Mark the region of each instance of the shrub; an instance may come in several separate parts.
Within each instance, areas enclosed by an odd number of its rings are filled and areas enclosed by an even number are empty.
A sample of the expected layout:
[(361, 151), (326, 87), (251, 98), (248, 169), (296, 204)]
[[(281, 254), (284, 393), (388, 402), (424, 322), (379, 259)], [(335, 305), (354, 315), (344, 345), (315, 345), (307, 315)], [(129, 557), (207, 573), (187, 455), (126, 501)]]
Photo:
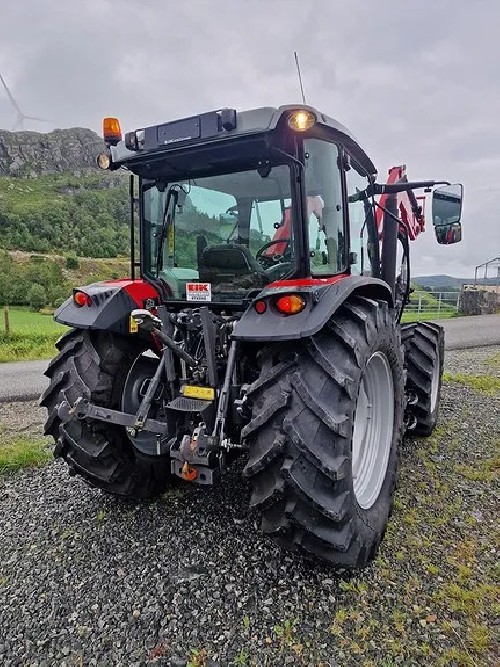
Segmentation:
[(35, 283), (30, 288), (28, 292), (28, 299), (30, 306), (31, 310), (35, 311), (39, 310), (47, 304), (47, 294), (45, 288), (39, 284)]
[(76, 255), (68, 255), (66, 258), (66, 267), (71, 270), (74, 270), (79, 268), (79, 263), (77, 258)]

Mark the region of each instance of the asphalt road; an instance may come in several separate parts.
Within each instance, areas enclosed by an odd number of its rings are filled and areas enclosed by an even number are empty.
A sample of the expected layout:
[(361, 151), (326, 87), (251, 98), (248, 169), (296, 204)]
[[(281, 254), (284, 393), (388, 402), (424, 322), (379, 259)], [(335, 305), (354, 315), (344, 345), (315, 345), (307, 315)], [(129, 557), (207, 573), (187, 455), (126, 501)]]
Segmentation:
[(439, 321), (445, 330), (445, 346), (447, 350), (458, 349), (463, 349), (486, 346), (500, 343), (500, 314), (494, 315), (486, 315), (478, 316), (460, 317)]
[[(0, 363), (0, 402), (19, 400), (32, 400), (38, 398), (46, 388), (48, 382), (43, 373), (49, 361), (26, 361), (28, 362)], [(448, 320), (440, 321), (446, 332), (446, 349), (462, 349), (485, 346), (495, 344), (500, 344), (500, 315), (484, 315), (482, 316), (459, 317)]]
[(43, 392), (48, 384), (48, 380), (43, 374), (49, 362), (45, 360), (30, 361), (7, 363), (0, 363), (0, 402), (19, 400), (30, 400), (37, 399)]

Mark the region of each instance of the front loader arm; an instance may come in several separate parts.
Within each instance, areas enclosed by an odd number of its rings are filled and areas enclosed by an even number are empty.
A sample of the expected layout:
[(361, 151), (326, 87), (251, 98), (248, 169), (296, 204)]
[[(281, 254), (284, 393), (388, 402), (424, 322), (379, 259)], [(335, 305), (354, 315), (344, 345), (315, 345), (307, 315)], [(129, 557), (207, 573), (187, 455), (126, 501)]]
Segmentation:
[[(425, 225), (423, 206), (419, 204), (419, 199), (423, 201), (423, 197), (417, 198), (413, 191), (397, 193), (397, 207), (399, 214), (401, 231), (411, 240), (415, 240), (418, 235), (424, 231)], [(378, 205), (376, 208), (376, 223), (380, 238), (382, 238), (383, 226), (383, 219), (388, 197), (395, 196), (389, 193), (383, 193), (378, 201)], [(403, 180), (407, 180), (406, 173), (406, 165), (401, 165), (390, 169), (388, 173), (387, 185), (394, 184)]]

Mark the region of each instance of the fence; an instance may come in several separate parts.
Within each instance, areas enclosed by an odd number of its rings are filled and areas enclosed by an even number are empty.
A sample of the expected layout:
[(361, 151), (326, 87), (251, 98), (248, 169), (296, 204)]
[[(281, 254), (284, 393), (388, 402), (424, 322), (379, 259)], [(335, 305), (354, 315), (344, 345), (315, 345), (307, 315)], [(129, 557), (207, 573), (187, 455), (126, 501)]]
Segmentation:
[(410, 303), (404, 308), (405, 320), (410, 321), (413, 319), (444, 319), (454, 316), (459, 312), (460, 302), (460, 292), (456, 291), (450, 292), (437, 292), (415, 291), (410, 296)]

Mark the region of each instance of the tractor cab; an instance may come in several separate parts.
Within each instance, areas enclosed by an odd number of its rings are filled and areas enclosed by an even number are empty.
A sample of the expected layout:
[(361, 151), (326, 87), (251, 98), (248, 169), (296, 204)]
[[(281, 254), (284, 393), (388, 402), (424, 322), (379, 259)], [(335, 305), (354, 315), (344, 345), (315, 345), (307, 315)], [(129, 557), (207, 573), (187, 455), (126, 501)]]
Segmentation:
[[(361, 202), (356, 211), (356, 230), (349, 241), (347, 203), (344, 194), (345, 172), (351, 170), (356, 188), (366, 188), (374, 177), (375, 167), (347, 130), (335, 121), (307, 106), (285, 106), (277, 109), (265, 108), (238, 113), (227, 109), (130, 132), (122, 141), (120, 129), (103, 131), (110, 150), (99, 159), (108, 169), (126, 168), (139, 177), (141, 276), (161, 288), (164, 300), (202, 302), (237, 307), (248, 303), (264, 288), (278, 281), (311, 278), (323, 279), (352, 272), (359, 273), (370, 270), (368, 256), (362, 257), (369, 227), (373, 229), (373, 219), (367, 226), (366, 218), (371, 209)], [(365, 241), (359, 239), (363, 228)]]

